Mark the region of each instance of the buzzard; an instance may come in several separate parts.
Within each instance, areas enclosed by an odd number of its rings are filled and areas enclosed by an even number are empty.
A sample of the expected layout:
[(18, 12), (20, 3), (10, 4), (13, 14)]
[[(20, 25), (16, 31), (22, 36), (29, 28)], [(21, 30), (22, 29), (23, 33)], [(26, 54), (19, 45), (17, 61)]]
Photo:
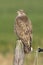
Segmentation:
[(25, 53), (29, 53), (30, 50), (31, 52), (32, 47), (31, 49), (32, 37), (32, 24), (30, 20), (27, 16), (25, 12), (23, 11), (25, 10), (20, 10), (16, 12), (18, 13), (16, 14), (18, 14), (16, 18), (15, 25), (15, 30), (17, 37), (18, 35), (18, 40), (19, 38), (22, 42), (24, 46), (24, 51)]

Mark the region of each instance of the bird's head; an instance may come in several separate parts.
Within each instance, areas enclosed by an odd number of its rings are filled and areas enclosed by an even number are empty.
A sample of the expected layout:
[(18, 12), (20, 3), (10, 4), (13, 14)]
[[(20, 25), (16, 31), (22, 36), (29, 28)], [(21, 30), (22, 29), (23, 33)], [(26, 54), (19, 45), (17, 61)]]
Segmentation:
[(18, 11), (17, 12), (18, 16), (25, 16), (26, 15), (24, 11), (25, 10), (20, 10)]

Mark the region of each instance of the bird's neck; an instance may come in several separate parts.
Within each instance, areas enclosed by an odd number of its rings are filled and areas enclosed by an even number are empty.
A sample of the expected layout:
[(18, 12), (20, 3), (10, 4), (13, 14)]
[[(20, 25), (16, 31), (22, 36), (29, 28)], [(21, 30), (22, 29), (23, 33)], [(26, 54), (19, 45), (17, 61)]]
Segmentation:
[(26, 14), (25, 13), (21, 14), (19, 12), (18, 16), (25, 16)]

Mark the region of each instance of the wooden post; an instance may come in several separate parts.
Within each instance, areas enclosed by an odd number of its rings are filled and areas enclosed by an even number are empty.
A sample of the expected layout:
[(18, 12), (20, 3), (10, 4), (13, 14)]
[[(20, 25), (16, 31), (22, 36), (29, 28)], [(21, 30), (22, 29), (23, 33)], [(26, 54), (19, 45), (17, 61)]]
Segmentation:
[(21, 40), (17, 40), (16, 44), (15, 53), (14, 61), (13, 65), (24, 65), (24, 51), (23, 44)]

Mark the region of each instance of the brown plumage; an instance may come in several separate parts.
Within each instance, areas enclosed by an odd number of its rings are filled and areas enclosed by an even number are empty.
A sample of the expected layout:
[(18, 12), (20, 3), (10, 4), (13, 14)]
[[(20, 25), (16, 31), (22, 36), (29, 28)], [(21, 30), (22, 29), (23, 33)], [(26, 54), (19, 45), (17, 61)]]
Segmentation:
[(31, 49), (32, 37), (32, 25), (30, 19), (28, 19), (28, 18), (23, 10), (19, 10), (21, 11), (17, 11), (18, 14), (16, 18), (15, 27), (15, 31), (19, 39), (23, 42), (24, 48), (25, 53), (28, 53)]

